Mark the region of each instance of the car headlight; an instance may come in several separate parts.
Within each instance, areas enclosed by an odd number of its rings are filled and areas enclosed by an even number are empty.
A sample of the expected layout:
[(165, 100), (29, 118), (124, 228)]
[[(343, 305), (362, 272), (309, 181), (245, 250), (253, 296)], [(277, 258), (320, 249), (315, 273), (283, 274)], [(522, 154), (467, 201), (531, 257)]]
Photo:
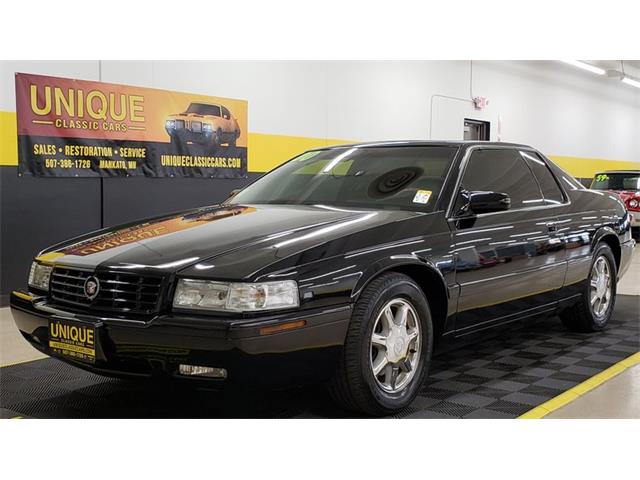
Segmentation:
[(167, 129), (171, 129), (175, 128), (175, 120), (166, 120), (165, 125)]
[(205, 131), (211, 131), (213, 130), (213, 126), (210, 124), (205, 123), (203, 124), (202, 125), (202, 130)]
[(35, 288), (43, 290), (48, 290), (50, 278), (53, 267), (45, 265), (35, 262), (33, 262), (29, 274), (28, 285)]
[(204, 280), (188, 279), (179, 279), (173, 302), (174, 308), (245, 312), (272, 310), (299, 307), (299, 299), (297, 283), (291, 280), (272, 282), (250, 283), (228, 283)]
[(639, 201), (635, 199), (631, 199), (628, 203), (629, 207), (632, 208), (637, 208), (639, 204)]

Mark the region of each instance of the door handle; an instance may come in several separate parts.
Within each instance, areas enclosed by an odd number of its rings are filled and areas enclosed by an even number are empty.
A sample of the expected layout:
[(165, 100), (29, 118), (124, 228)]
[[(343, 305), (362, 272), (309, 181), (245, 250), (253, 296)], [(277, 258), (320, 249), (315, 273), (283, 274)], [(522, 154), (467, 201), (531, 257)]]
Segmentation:
[(557, 232), (558, 228), (556, 223), (554, 222), (550, 222), (546, 224), (546, 226), (549, 232)]

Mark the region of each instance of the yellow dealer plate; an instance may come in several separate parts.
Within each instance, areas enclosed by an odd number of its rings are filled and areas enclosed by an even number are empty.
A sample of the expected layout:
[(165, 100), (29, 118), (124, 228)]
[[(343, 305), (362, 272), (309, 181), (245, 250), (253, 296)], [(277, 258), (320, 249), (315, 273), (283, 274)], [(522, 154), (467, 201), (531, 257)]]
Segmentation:
[(96, 339), (96, 331), (95, 326), (58, 319), (51, 319), (49, 322), (49, 350), (54, 354), (76, 360), (91, 363), (95, 363)]

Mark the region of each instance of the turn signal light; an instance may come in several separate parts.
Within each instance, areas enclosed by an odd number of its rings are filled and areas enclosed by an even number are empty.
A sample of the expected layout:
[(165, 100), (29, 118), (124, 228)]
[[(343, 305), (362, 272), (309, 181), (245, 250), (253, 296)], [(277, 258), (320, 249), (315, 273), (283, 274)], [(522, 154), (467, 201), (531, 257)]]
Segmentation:
[(259, 330), (259, 335), (265, 335), (270, 334), (301, 328), (306, 325), (306, 320), (299, 320), (297, 321), (289, 322), (281, 324), (270, 326), (264, 327)]

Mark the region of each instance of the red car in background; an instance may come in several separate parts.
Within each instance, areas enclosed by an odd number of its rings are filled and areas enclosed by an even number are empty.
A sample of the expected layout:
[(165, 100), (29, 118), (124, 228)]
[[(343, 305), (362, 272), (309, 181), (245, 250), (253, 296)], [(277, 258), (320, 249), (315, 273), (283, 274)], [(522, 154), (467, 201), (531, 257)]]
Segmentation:
[(632, 214), (632, 227), (633, 235), (636, 239), (640, 238), (640, 170), (622, 170), (620, 171), (610, 171), (600, 172), (595, 175), (590, 188), (596, 190), (605, 190), (614, 192), (619, 195), (625, 204), (627, 210)]

